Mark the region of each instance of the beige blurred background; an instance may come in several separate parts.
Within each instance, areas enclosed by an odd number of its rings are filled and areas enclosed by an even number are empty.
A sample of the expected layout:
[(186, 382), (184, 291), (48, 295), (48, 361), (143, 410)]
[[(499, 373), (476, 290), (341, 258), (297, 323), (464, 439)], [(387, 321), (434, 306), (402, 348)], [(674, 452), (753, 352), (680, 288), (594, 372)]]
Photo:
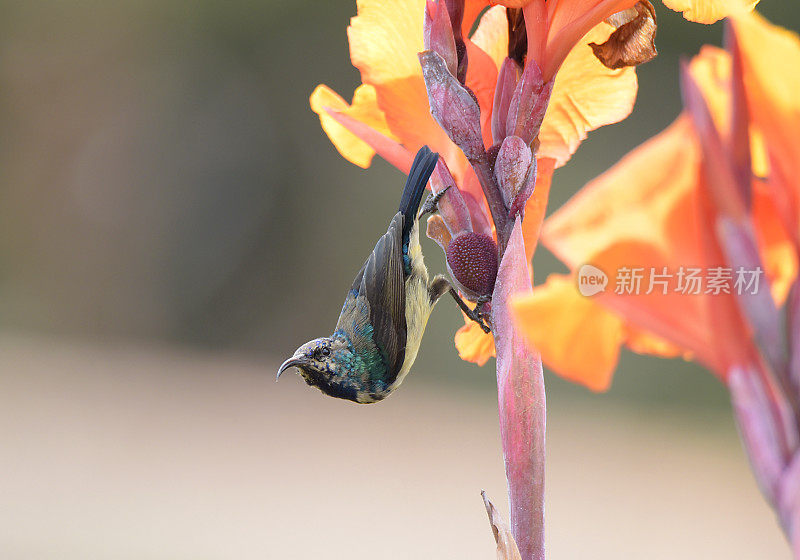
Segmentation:
[[(492, 367), (478, 368), (456, 358), (451, 337), (461, 320), (455, 307), (445, 303), (434, 313), (413, 376), (385, 403), (366, 407), (323, 398), (292, 375), (274, 384), (275, 365), (301, 342), (330, 332), (346, 288), (385, 225), (404, 179), (381, 160), (365, 171), (346, 162), (332, 148), (307, 105), (308, 94), (322, 81), (348, 97), (359, 80), (348, 59), (345, 29), (355, 2), (281, 1), (0, 1), (0, 505), (0, 559), (493, 558), (493, 543), (479, 494), (482, 488), (506, 511)], [(723, 386), (696, 365), (624, 354), (611, 392), (597, 396), (548, 374), (547, 540), (550, 558), (789, 558), (787, 547), (750, 474), (738, 441)], [(680, 109), (676, 62), (706, 42), (719, 44), (723, 29), (686, 23), (658, 3), (660, 58), (641, 68), (638, 106), (627, 122), (595, 132), (554, 180), (552, 209), (634, 146), (666, 126)], [(761, 10), (777, 23), (800, 30), (798, 3), (763, 0)], [(539, 281), (559, 265), (543, 250), (536, 260)], [(425, 246), (429, 267), (443, 269), (441, 252), (432, 242)]]

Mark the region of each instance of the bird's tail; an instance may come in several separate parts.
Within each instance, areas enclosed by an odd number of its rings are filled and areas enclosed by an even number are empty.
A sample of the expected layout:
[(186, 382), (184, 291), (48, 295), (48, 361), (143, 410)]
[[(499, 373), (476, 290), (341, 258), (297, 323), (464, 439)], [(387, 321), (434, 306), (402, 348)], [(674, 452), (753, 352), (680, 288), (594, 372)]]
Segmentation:
[(403, 238), (405, 242), (413, 225), (425, 188), (438, 160), (439, 154), (431, 151), (428, 146), (423, 146), (417, 153), (412, 164), (403, 192), (398, 210), (404, 215)]

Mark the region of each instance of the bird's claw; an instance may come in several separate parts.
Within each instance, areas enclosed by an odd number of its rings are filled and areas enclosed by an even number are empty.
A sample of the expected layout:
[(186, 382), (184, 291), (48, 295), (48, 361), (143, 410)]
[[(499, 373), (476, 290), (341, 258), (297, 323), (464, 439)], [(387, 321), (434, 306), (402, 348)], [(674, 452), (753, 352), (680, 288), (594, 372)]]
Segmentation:
[(486, 311), (486, 306), (491, 303), (491, 295), (485, 295), (479, 297), (476, 302), (476, 305), (472, 313), (475, 317), (469, 317), (473, 320), (476, 321), (485, 333), (491, 332), (491, 328), (486, 324), (490, 314)]
[(419, 215), (420, 218), (427, 214), (431, 214), (435, 213), (438, 209), (438, 204), (441, 199), (447, 191), (453, 185), (449, 185), (437, 193), (429, 195), (426, 199), (421, 208)]

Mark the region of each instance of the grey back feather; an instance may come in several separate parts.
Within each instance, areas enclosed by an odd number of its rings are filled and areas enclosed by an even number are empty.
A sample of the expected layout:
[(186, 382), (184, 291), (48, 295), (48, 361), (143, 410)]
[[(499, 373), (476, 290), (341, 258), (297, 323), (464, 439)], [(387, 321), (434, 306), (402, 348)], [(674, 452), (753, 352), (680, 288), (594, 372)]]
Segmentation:
[(350, 299), (360, 300), (365, 299), (369, 309), (369, 321), (373, 329), (373, 340), (383, 355), (388, 369), (388, 375), (393, 379), (399, 372), (405, 359), (406, 333), (405, 302), (405, 281), (402, 246), (403, 215), (399, 211), (394, 217), (386, 233), (381, 237), (354, 281), (338, 323), (337, 329), (349, 330), (353, 326), (346, 323), (351, 322), (354, 309), (347, 313), (349, 305), (358, 305)]

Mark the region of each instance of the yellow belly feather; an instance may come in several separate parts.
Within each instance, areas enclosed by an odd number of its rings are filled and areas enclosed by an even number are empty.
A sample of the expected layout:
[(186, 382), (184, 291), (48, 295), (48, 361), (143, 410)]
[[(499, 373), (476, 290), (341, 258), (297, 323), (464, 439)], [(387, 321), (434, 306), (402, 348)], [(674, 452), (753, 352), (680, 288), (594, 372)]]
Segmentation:
[(405, 356), (403, 365), (391, 389), (396, 388), (408, 373), (416, 358), (428, 319), (435, 304), (431, 304), (428, 288), (429, 276), (424, 261), (419, 240), (419, 221), (415, 221), (409, 239), (409, 256), (411, 260), (411, 273), (406, 282), (405, 288), (406, 294), (406, 304), (405, 311), (406, 315), (407, 333)]

